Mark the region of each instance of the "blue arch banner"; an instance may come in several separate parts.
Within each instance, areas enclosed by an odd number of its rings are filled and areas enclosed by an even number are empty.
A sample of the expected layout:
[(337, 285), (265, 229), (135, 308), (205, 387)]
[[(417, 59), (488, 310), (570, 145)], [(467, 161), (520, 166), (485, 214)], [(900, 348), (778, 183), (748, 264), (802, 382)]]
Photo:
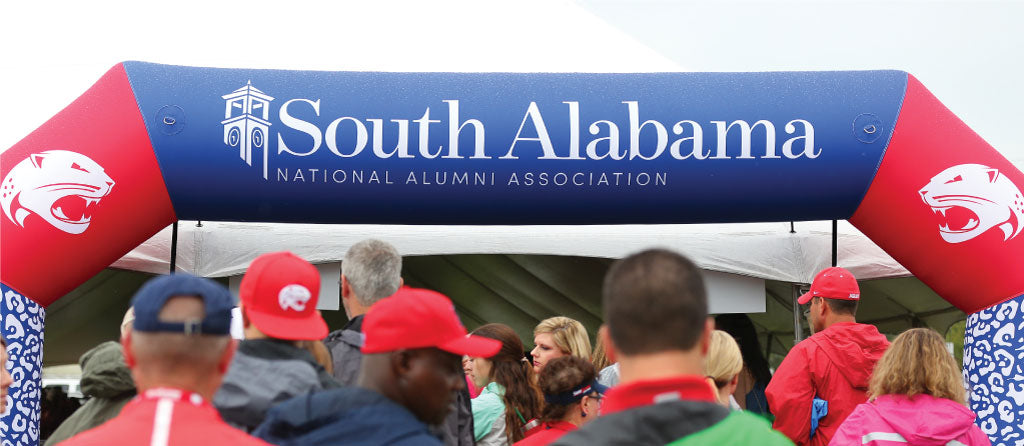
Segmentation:
[[(895, 71), (854, 72), (589, 74), (316, 72), (195, 68), (132, 62), (124, 63), (179, 219), (339, 223), (508, 224), (657, 223), (749, 221), (751, 213), (766, 221), (828, 219), (851, 216), (868, 188), (896, 122), (907, 81), (906, 73)], [(610, 199), (619, 203), (613, 213), (606, 205)]]

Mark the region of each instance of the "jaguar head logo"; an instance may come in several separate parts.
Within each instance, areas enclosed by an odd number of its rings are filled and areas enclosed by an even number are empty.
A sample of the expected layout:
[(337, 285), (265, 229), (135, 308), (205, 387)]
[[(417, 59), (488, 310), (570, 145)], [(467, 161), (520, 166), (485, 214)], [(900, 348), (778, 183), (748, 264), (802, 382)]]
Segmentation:
[(81, 234), (89, 227), (95, 206), (110, 193), (115, 183), (104, 171), (103, 167), (84, 155), (66, 150), (52, 150), (33, 154), (16, 165), (4, 178), (0, 186), (0, 206), (7, 218), (22, 228), (28, 215), (35, 214), (56, 228), (70, 234)]
[(1003, 233), (1005, 242), (1015, 237), (1024, 229), (1024, 197), (1018, 187), (1008, 178), (996, 169), (978, 164), (963, 164), (948, 168), (931, 179), (919, 192), (923, 200), (941, 221), (939, 228), (940, 235), (947, 243), (960, 243), (970, 240), (995, 227), (999, 228)]
[(279, 304), (282, 310), (292, 310), (300, 312), (305, 311), (307, 303), (312, 297), (312, 293), (304, 286), (297, 284), (293, 284), (282, 288), (278, 295), (279, 299)]

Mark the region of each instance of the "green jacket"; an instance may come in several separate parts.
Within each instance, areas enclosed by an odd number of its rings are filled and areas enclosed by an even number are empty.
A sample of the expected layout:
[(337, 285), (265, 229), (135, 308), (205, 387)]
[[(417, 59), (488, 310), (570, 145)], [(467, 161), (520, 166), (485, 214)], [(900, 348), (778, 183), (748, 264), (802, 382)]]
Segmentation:
[(672, 446), (722, 445), (739, 446), (753, 445), (762, 446), (793, 446), (792, 442), (780, 433), (771, 429), (770, 424), (761, 417), (742, 411), (731, 412), (723, 407), (707, 402), (678, 400), (638, 407), (603, 416), (557, 440), (554, 445), (571, 446), (627, 445)]
[(79, 433), (96, 427), (117, 416), (121, 410), (136, 394), (136, 389), (130, 372), (124, 360), (121, 343), (109, 341), (101, 344), (82, 355), (80, 362), (82, 373), (80, 384), (82, 393), (90, 399), (60, 425), (46, 441), (45, 446), (55, 445)]

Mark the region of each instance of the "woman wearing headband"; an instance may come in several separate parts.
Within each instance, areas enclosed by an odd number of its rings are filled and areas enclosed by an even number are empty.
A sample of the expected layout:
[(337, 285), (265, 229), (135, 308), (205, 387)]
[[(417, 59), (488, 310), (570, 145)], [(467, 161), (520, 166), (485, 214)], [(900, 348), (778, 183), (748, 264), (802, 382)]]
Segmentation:
[(567, 356), (553, 359), (545, 366), (538, 380), (539, 385), (544, 395), (545, 405), (540, 418), (543, 424), (528, 432), (525, 439), (516, 443), (515, 446), (542, 446), (550, 444), (565, 434), (583, 425), (599, 415), (600, 402), (606, 388), (596, 382), (596, 372), (590, 361), (574, 356)]
[(473, 331), (473, 335), (495, 339), (502, 342), (502, 347), (497, 354), (489, 358), (473, 357), (471, 363), (470, 370), (474, 383), (482, 392), (472, 400), (472, 407), (474, 426), (474, 436), (477, 446), (506, 446), (524, 438), (523, 427), (539, 415), (542, 404), (539, 390), (535, 387), (532, 367), (526, 359), (522, 343), (515, 331), (507, 325), (492, 323), (480, 327)]

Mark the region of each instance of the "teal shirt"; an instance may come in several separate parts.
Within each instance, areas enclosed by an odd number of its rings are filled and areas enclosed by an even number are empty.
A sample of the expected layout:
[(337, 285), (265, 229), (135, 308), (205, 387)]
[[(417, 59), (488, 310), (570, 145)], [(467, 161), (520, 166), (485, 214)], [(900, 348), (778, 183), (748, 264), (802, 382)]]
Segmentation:
[(478, 441), (491, 431), (493, 424), (499, 417), (503, 417), (505, 412), (505, 405), (502, 399), (507, 389), (495, 382), (491, 382), (485, 387), (477, 397), (471, 400), (471, 404), (474, 426), (474, 439)]

